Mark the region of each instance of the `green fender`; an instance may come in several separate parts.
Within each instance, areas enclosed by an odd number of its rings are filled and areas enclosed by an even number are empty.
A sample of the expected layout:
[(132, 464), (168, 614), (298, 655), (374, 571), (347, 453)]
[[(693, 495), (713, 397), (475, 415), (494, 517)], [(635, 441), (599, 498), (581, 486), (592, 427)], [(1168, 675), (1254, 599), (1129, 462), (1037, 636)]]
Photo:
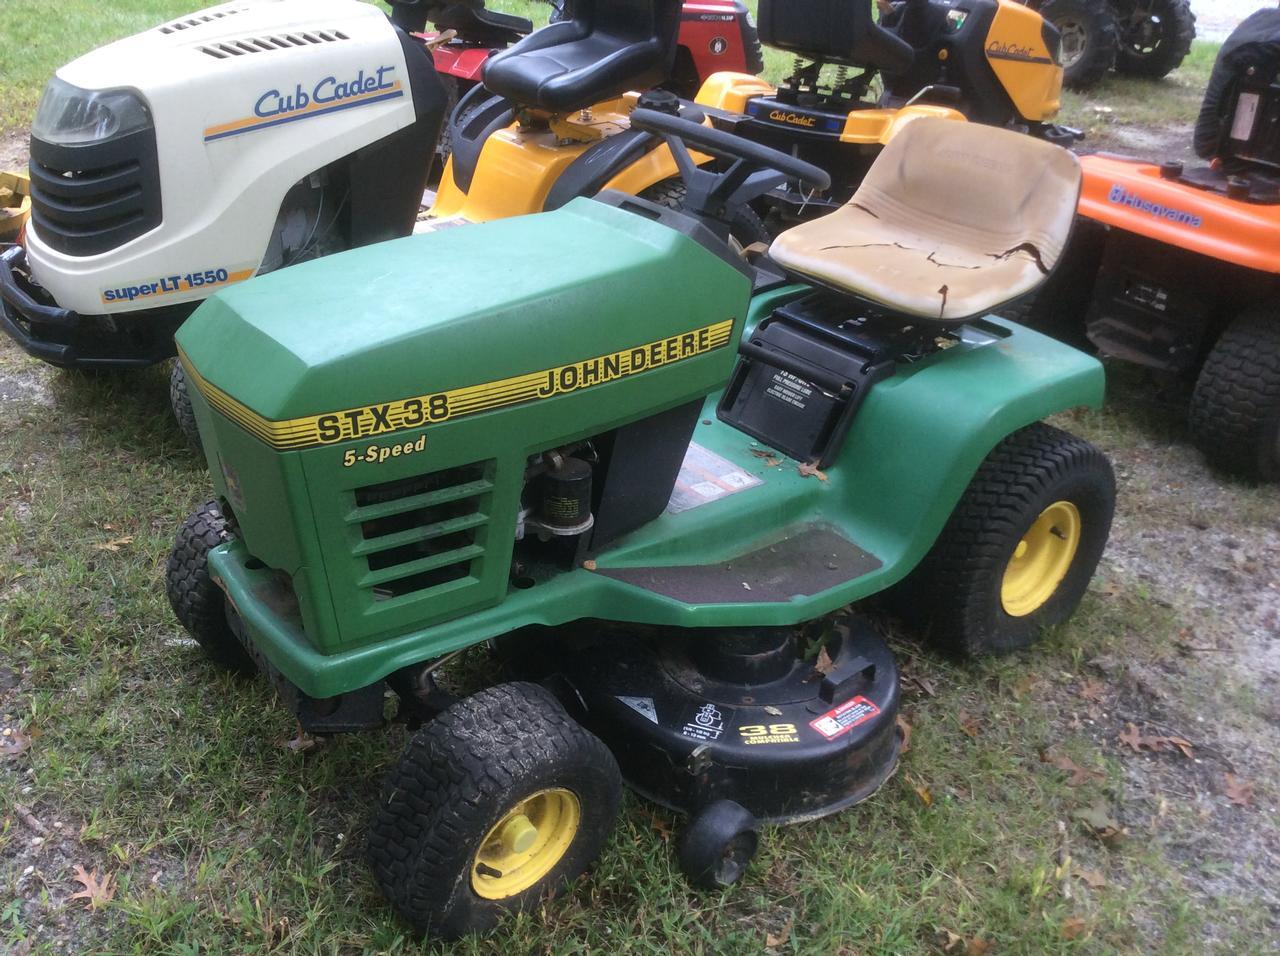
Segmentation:
[[(457, 618), (335, 654), (319, 654), (294, 619), (281, 618), (261, 596), (269, 589), (269, 571), (257, 570), (242, 541), (224, 545), (209, 554), (212, 572), (239, 612), (254, 643), (287, 678), (312, 697), (328, 697), (371, 684), (397, 670), (529, 625), (556, 626), (582, 617), (690, 627), (789, 625), (818, 617), (884, 589), (905, 577), (927, 553), (983, 458), (1008, 434), (1050, 415), (1080, 406), (1099, 407), (1104, 393), (1104, 371), (1095, 359), (1011, 322), (992, 317), (981, 324), (988, 332), (903, 369), (871, 390), (827, 479), (800, 474), (797, 462), (776, 455), (771, 462), (766, 449), (715, 418), (716, 394), (710, 397), (693, 441), (760, 481), (756, 486), (677, 514), (668, 513), (609, 546), (588, 566), (565, 572), (525, 590), (511, 589), (501, 603)], [(633, 582), (647, 569), (726, 567), (751, 552), (803, 539), (820, 528), (846, 538), (868, 557), (858, 574), (823, 590), (767, 600), (745, 588), (731, 600), (679, 600)], [(808, 290), (792, 287), (757, 297), (747, 323), (749, 327), (776, 305)]]

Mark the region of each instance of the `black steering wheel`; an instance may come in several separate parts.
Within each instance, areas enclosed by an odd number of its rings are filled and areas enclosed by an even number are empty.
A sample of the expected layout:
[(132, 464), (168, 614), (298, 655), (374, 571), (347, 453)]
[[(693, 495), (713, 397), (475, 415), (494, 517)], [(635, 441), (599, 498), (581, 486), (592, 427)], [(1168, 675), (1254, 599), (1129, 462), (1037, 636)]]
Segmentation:
[[(831, 176), (824, 170), (789, 154), (679, 116), (646, 108), (637, 108), (630, 115), (630, 127), (661, 136), (670, 149), (686, 188), (685, 209), (697, 216), (727, 225), (737, 209), (788, 181), (796, 180), (823, 192), (831, 186)], [(690, 154), (690, 148), (730, 162), (728, 168), (720, 172), (699, 167)]]

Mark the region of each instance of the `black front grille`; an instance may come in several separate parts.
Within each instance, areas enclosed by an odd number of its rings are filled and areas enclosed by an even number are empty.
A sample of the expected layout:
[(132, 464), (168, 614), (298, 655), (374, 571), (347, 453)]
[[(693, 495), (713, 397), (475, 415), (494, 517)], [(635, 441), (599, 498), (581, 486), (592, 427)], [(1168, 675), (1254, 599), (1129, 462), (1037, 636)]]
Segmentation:
[(68, 255), (85, 256), (105, 253), (153, 229), (162, 222), (162, 207), (155, 130), (149, 127), (111, 140), (75, 146), (51, 144), (32, 137), (30, 162), (32, 215), (37, 235), (48, 247)]
[(493, 461), (484, 461), (355, 489), (355, 506), (347, 520), (359, 526), (360, 534), (352, 555), (365, 560), (368, 573), (361, 575), (361, 586), (369, 588), (375, 600), (386, 600), (476, 577), (485, 551), (481, 532), (488, 523), (488, 496), (492, 489)]

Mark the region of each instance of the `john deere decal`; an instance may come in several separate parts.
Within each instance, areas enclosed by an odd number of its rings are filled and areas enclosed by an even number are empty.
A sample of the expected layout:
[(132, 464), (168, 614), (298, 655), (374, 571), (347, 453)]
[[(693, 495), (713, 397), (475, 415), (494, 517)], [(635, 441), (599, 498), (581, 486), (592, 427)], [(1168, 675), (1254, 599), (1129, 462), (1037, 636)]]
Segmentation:
[(726, 346), (730, 339), (734, 320), (728, 320), (605, 355), (597, 356), (554, 368), (535, 371), (506, 379), (285, 421), (269, 421), (201, 377), (180, 351), (180, 355), (189, 379), (216, 410), (265, 443), (282, 450), (295, 450), (387, 435), (524, 402), (543, 400), (673, 364)]

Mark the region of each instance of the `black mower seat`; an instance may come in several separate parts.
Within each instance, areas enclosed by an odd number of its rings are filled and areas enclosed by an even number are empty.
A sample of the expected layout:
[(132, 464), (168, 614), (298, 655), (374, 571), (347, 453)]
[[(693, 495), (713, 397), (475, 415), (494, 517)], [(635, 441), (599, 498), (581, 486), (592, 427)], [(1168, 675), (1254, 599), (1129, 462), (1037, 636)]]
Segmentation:
[(486, 61), (483, 74), (485, 88), (517, 104), (559, 113), (581, 109), (631, 90), (655, 86), (670, 77), (676, 52), (681, 0), (575, 0), (572, 19), (549, 25)]
[(1070, 151), (1021, 133), (953, 120), (927, 118), (912, 121), (892, 138), (848, 203), (833, 213), (786, 230), (771, 245), (769, 257), (787, 271), (880, 305), (912, 325), (923, 319), (947, 323), (963, 322), (1031, 292), (1044, 282), (1062, 257), (1074, 220), (1082, 179), (1079, 162)]
[(879, 70), (889, 73), (903, 72), (911, 66), (916, 54), (910, 44), (881, 26), (873, 19), (870, 0), (760, 0), (758, 30), (761, 43), (813, 60)]

